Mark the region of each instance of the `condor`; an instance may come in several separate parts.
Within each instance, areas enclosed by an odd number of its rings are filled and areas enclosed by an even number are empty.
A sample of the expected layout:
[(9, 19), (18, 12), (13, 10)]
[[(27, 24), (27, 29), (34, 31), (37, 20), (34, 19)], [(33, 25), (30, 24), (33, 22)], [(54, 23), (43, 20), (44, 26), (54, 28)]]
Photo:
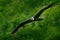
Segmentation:
[(55, 3), (56, 2), (52, 3), (49, 5), (45, 7), (40, 10), (39, 9), (39, 13), (38, 11), (37, 14), (27, 20), (24, 21), (20, 23), (17, 27), (12, 30), (11, 34), (15, 34), (20, 27), (24, 27), (22, 26), (24, 25), (31, 22), (36, 21), (44, 20), (38, 17), (47, 9), (51, 7), (55, 4)]

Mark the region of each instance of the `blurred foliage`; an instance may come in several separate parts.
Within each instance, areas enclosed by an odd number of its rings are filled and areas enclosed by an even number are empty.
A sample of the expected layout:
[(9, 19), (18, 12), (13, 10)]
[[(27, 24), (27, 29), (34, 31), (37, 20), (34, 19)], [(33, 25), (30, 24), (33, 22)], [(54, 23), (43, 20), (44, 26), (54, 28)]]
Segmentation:
[[(0, 0), (0, 40), (60, 40), (60, 0)], [(41, 16), (39, 17), (44, 19), (45, 20), (33, 22), (28, 24), (24, 25), (24, 27), (20, 28), (14, 36), (12, 35), (11, 34), (11, 33), (14, 28), (15, 27), (20, 23), (25, 20), (31, 17), (36, 14), (37, 10), (38, 11), (45, 6), (50, 4), (51, 3), (54, 2), (56, 2), (56, 5), (50, 8), (43, 12)]]

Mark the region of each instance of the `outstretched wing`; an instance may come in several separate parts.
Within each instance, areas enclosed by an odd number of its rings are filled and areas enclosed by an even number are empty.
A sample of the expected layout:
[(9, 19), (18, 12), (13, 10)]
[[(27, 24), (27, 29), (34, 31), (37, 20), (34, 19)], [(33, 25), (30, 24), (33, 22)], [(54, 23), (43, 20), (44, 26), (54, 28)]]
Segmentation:
[(31, 20), (27, 20), (21, 23), (15, 28), (13, 29), (12, 34), (14, 34), (19, 28), (25, 24), (30, 23), (28, 22), (33, 22)]
[(15, 28), (13, 29), (12, 34), (14, 34), (18, 29), (24, 25), (33, 21), (39, 21), (43, 19), (32, 20), (30, 19), (28, 20), (27, 20), (21, 23)]
[(34, 17), (35, 19), (39, 18), (40, 15), (47, 9), (51, 7), (56, 3), (54, 2), (49, 5), (40, 10)]

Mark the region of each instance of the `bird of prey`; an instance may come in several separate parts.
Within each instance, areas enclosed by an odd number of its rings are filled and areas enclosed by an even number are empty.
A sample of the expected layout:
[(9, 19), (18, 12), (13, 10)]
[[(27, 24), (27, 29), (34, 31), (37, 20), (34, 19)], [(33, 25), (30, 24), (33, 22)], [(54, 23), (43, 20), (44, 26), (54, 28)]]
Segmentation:
[(15, 34), (20, 27), (24, 27), (22, 26), (24, 25), (31, 22), (36, 21), (44, 20), (38, 17), (47, 9), (53, 6), (55, 3), (51, 3), (51, 4), (45, 7), (40, 10), (39, 11), (37, 14), (27, 20), (24, 21), (20, 23), (17, 27), (12, 30), (11, 34)]

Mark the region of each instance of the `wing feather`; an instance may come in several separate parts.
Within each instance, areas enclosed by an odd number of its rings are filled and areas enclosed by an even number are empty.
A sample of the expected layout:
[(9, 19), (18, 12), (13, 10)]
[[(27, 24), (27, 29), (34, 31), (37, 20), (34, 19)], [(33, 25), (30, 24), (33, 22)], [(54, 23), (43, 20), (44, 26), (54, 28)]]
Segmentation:
[(39, 18), (40, 15), (47, 9), (51, 7), (56, 3), (54, 2), (49, 5), (40, 10), (34, 17), (35, 19)]

